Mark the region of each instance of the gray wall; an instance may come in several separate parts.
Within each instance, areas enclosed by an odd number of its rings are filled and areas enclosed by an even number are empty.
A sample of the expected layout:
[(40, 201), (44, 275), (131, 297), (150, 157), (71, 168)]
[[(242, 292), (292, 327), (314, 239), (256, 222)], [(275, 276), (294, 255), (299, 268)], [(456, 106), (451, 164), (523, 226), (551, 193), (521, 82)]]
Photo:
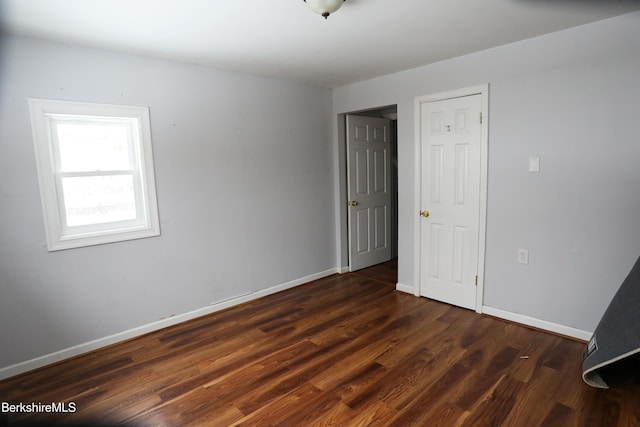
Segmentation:
[[(497, 309), (585, 331), (593, 331), (610, 300), (640, 253), (640, 12), (631, 14), (394, 74), (333, 89), (333, 113), (337, 114), (391, 104), (398, 104), (399, 231), (399, 284), (414, 286), (414, 239), (418, 234), (414, 227), (414, 97), (481, 84), (489, 83), (489, 172), (484, 304)], [(541, 172), (533, 175), (527, 172), (529, 156), (541, 157)], [(517, 248), (527, 248), (530, 252), (530, 265), (517, 264)], [(336, 203), (336, 213), (341, 222), (347, 221), (344, 203)], [(344, 264), (344, 242), (339, 248), (338, 260)], [(341, 153), (336, 141), (336, 164), (341, 164)], [(334, 128), (334, 138), (338, 142), (338, 131)]]
[[(21, 38), (3, 38), (0, 53), (0, 347), (0, 368), (203, 307), (211, 304), (335, 268), (334, 174), (330, 138), (330, 91), (277, 80)], [(27, 101), (31, 97), (150, 106), (161, 237), (48, 253), (46, 247)]]

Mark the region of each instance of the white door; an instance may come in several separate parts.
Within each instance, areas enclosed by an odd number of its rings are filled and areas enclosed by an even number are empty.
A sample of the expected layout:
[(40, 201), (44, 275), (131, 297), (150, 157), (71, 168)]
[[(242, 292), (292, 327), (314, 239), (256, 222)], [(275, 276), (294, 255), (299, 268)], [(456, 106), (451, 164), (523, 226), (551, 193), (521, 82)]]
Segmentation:
[(390, 154), (390, 119), (347, 115), (348, 212), (350, 271), (353, 271), (391, 260), (391, 225), (390, 221), (391, 209)]
[(434, 299), (470, 309), (476, 309), (476, 297), (478, 268), (480, 219), (481, 149), (482, 138), (481, 94), (423, 103), (420, 108), (421, 186), (420, 237), (421, 241), (420, 282), (421, 295)]

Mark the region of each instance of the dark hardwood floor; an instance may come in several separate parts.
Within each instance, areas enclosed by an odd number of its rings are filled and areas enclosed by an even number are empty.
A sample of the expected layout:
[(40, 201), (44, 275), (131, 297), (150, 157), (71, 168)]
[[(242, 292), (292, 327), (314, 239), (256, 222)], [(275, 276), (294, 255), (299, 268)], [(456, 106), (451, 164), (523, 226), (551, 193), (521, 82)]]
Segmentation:
[(354, 273), (336, 275), (97, 351), (0, 382), (0, 401), (14, 404), (27, 403), (74, 402), (77, 411), (65, 414), (4, 414), (5, 425), (116, 425), (139, 426), (349, 426), (384, 425), (409, 426), (640, 426), (640, 376), (637, 363), (609, 373), (610, 390), (596, 390), (585, 385), (580, 378), (581, 352), (585, 344), (395, 291), (395, 262)]

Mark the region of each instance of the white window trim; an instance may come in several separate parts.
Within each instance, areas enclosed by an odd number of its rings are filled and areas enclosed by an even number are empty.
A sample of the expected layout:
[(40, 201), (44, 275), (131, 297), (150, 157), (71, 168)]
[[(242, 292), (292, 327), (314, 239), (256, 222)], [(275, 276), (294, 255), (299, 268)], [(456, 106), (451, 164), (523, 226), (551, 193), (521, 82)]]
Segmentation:
[[(142, 238), (156, 236), (160, 234), (151, 142), (149, 111), (147, 107), (115, 105), (29, 98), (29, 103), (36, 160), (48, 250), (53, 251)], [(136, 194), (136, 204), (143, 213), (137, 221), (111, 223), (110, 227), (98, 226), (66, 228), (61, 209), (64, 203), (61, 199), (62, 195), (56, 182), (60, 175), (56, 170), (56, 145), (53, 140), (50, 121), (65, 115), (78, 116), (88, 120), (122, 120), (131, 122), (133, 130), (138, 132), (139, 145), (136, 155), (138, 169), (134, 169), (135, 179), (140, 181), (141, 194)]]

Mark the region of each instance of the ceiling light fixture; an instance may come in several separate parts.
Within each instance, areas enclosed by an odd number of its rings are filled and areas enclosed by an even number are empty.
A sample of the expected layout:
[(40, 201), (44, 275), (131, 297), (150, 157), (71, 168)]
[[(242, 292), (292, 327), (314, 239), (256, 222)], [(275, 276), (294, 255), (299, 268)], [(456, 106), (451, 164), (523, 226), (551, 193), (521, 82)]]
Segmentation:
[(336, 12), (341, 6), (345, 0), (304, 0), (311, 9), (315, 12), (321, 15), (326, 19), (332, 13)]

